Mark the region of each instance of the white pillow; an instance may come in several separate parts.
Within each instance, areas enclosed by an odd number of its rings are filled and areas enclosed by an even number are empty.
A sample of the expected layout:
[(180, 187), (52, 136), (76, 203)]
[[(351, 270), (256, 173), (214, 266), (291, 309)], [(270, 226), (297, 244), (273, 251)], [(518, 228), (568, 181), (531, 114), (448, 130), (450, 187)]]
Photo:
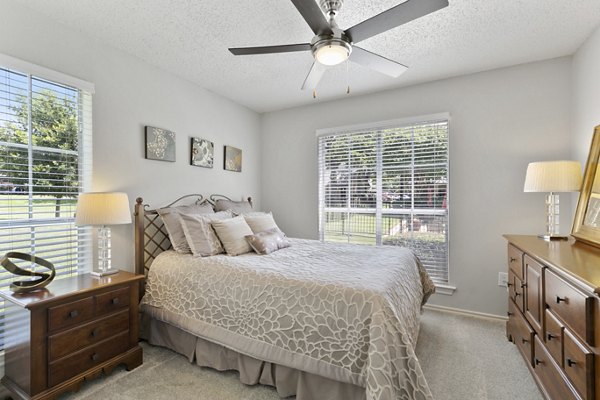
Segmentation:
[(280, 229), (275, 222), (273, 217), (271, 213), (250, 213), (243, 215), (246, 222), (249, 226), (254, 234), (274, 229)]
[(198, 204), (183, 206), (171, 207), (158, 209), (156, 210), (161, 217), (166, 228), (169, 238), (174, 249), (179, 253), (187, 254), (191, 253), (181, 222), (180, 214), (214, 214), (214, 211), (211, 205), (207, 203)]
[(211, 224), (224, 247), (227, 254), (234, 256), (250, 252), (253, 250), (246, 240), (245, 236), (254, 234), (242, 216), (232, 218), (219, 221), (213, 221)]
[(233, 217), (231, 211), (224, 211), (208, 215), (181, 214), (182, 226), (189, 246), (194, 256), (210, 256), (223, 253), (224, 249), (219, 239), (216, 235), (211, 225), (212, 222)]

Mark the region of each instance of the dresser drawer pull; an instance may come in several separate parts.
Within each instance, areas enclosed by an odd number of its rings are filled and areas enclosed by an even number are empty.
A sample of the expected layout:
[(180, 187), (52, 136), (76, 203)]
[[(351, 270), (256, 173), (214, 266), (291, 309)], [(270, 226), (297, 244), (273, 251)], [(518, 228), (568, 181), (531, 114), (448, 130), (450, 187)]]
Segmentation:
[(521, 293), (517, 292), (515, 292), (515, 298), (521, 295)]
[(540, 359), (536, 358), (534, 359), (535, 365), (545, 364), (543, 363), (545, 362), (538, 360)]
[(96, 361), (97, 361), (99, 357), (97, 353), (94, 353), (93, 355), (92, 353), (91, 360)]
[(547, 340), (550, 341), (550, 340), (558, 338), (558, 336), (556, 335), (554, 335), (550, 333), (548, 333), (547, 336)]
[(572, 360), (572, 359), (567, 358), (566, 362), (568, 367), (572, 367), (573, 365), (577, 364), (577, 362)]
[(510, 287), (514, 285), (511, 283), (507, 283), (507, 287)]
[(527, 287), (527, 284), (525, 283), (523, 283), (519, 286), (522, 288), (523, 288)]
[(529, 342), (530, 341), (524, 338), (522, 338), (522, 343), (524, 344)]
[(511, 313), (509, 310), (507, 313), (508, 318), (509, 317), (514, 315), (514, 313)]
[(99, 336), (100, 332), (99, 328), (95, 328), (91, 333), (92, 338), (93, 337), (95, 337)]
[(512, 263), (517, 261), (517, 258), (513, 257), (510, 257), (510, 262)]
[(78, 310), (73, 310), (68, 314), (69, 318), (76, 318), (79, 314)]
[(565, 298), (562, 298), (558, 296), (556, 296), (556, 303), (559, 304), (562, 302), (568, 302), (568, 300), (565, 296)]
[(116, 305), (120, 304), (119, 303), (119, 298), (114, 298), (111, 300), (111, 304)]

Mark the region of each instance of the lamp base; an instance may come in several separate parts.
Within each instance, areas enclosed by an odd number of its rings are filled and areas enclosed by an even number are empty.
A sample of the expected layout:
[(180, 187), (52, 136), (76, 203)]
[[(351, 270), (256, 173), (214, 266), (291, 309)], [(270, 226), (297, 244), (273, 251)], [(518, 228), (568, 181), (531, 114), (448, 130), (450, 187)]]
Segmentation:
[(112, 270), (102, 271), (92, 271), (91, 274), (92, 276), (101, 277), (118, 273), (120, 271), (117, 269), (110, 269)]
[(545, 240), (549, 241), (558, 240), (568, 240), (569, 238), (569, 236), (565, 235), (561, 235), (551, 234), (553, 235), (545, 234), (539, 234), (538, 237)]

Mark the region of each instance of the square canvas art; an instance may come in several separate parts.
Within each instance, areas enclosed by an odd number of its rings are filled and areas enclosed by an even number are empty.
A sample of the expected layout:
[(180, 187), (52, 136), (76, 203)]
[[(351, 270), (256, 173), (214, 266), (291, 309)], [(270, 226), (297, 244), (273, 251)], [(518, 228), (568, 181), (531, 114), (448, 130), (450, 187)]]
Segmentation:
[(145, 155), (146, 159), (175, 162), (176, 158), (175, 133), (170, 131), (150, 126), (146, 126), (145, 131)]
[(230, 171), (241, 172), (242, 168), (242, 150), (231, 146), (224, 146), (224, 169)]
[(208, 168), (213, 168), (214, 150), (214, 146), (213, 142), (203, 139), (192, 137), (191, 140), (191, 165), (203, 167)]

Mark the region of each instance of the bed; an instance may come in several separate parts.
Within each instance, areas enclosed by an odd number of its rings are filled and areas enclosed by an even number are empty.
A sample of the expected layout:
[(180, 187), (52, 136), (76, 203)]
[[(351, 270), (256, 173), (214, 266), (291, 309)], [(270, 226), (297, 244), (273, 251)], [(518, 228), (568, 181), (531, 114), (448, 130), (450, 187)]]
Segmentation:
[(188, 357), (190, 362), (220, 370), (238, 370), (241, 381), (247, 384), (260, 383), (275, 386), (281, 397), (296, 395), (298, 400), (325, 399), (345, 400), (362, 399), (428, 399), (432, 397), (414, 351), (418, 337), (420, 310), (435, 288), (416, 256), (409, 250), (390, 246), (376, 248), (358, 245), (326, 243), (311, 240), (291, 239), (291, 246), (267, 255), (248, 253), (233, 257), (221, 254), (209, 257), (198, 257), (173, 251), (159, 216), (154, 210), (148, 210), (139, 197), (135, 205), (136, 271), (147, 274), (144, 296), (141, 301), (144, 337), (152, 344), (168, 347)]

